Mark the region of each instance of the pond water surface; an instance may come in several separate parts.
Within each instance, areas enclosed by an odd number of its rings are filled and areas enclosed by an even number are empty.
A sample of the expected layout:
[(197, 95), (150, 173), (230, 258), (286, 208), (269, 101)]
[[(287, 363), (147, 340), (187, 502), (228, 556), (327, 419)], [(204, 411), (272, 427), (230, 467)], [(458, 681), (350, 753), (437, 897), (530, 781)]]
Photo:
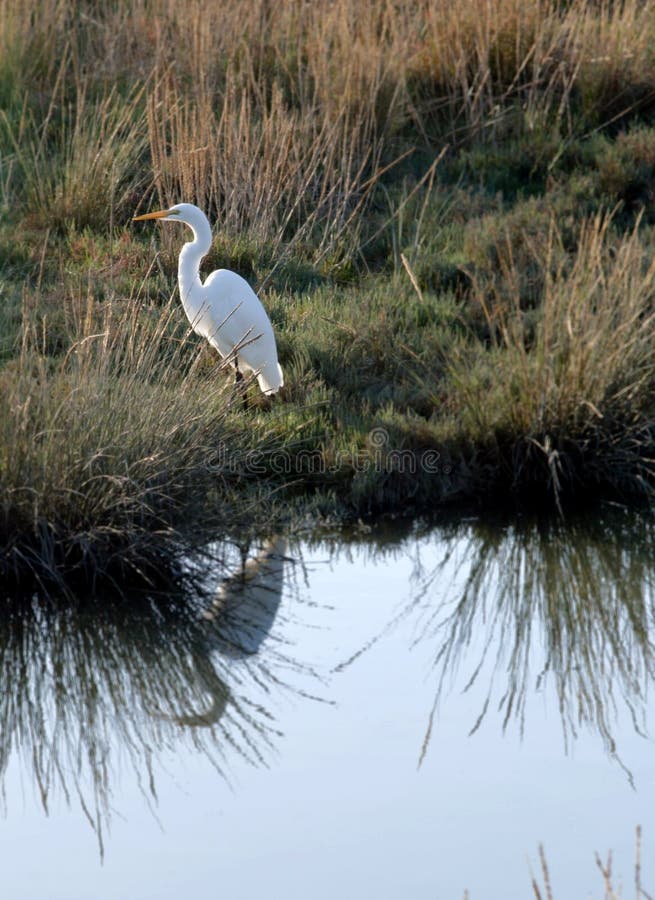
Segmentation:
[(215, 567), (197, 569), (198, 591), (82, 602), (74, 610), (41, 600), (10, 604), (0, 627), (0, 767), (4, 813), (0, 823), (0, 869), (6, 898), (260, 898), (462, 898), (533, 897), (532, 876), (543, 886), (538, 845), (544, 844), (554, 898), (603, 897), (603, 880), (593, 856), (612, 851), (612, 879), (635, 896), (635, 827), (643, 826), (641, 876), (644, 887), (655, 892), (655, 755), (650, 733), (655, 615), (655, 526), (649, 517), (610, 509), (584, 524), (525, 521), (491, 525), (472, 520), (453, 525), (361, 531), (316, 539), (278, 538), (243, 551), (217, 546)]

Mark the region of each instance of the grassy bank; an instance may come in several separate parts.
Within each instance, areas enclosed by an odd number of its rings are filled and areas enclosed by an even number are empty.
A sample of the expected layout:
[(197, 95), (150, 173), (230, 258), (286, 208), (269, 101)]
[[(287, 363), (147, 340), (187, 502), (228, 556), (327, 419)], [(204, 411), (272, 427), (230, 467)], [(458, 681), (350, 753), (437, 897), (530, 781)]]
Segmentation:
[[(190, 548), (214, 532), (271, 526), (301, 514), (353, 517), (431, 510), (443, 504), (545, 503), (560, 508), (589, 494), (650, 498), (654, 482), (655, 421), (654, 378), (655, 7), (649, 2), (557, 2), (371, 3), (366, 17), (357, 2), (185, 4), (183, 15), (166, 1), (82, 4), (37, 0), (0, 2), (0, 539), (3, 573), (139, 568), (156, 571), (170, 548)], [(287, 386), (271, 405), (251, 392), (251, 409), (241, 410), (213, 353), (188, 331), (175, 292), (176, 256), (183, 238), (176, 226), (132, 226), (133, 214), (182, 199), (200, 204), (216, 224), (215, 242), (204, 272), (221, 265), (239, 271), (258, 289), (274, 323)]]

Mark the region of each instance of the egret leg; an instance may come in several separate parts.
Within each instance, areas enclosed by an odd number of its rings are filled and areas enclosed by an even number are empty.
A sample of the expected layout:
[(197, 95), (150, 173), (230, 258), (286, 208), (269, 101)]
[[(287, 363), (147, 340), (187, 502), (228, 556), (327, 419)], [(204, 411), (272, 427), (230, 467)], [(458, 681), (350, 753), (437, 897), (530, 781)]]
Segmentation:
[(245, 382), (243, 373), (240, 371), (238, 363), (238, 357), (235, 357), (235, 390), (241, 390), (242, 406), (244, 410), (248, 410), (247, 390), (247, 386)]

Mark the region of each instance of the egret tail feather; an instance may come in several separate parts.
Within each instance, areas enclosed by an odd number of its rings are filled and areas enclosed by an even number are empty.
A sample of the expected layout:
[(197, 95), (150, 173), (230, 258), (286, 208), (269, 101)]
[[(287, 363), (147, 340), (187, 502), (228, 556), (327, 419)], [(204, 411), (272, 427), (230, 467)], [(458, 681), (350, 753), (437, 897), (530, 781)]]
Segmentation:
[(259, 386), (263, 393), (268, 395), (276, 393), (284, 384), (284, 380), (281, 365), (277, 364), (267, 366), (257, 374), (257, 379)]

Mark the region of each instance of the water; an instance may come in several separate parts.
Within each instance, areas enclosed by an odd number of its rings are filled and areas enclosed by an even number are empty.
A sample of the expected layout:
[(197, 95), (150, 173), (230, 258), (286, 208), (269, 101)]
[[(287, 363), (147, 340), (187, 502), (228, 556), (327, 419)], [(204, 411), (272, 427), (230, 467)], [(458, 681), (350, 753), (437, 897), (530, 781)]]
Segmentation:
[(449, 526), (272, 541), (241, 556), (234, 548), (213, 548), (222, 565), (197, 570), (198, 591), (85, 602), (67, 611), (42, 601), (12, 605), (0, 628), (0, 752), (4, 813), (0, 826), (0, 864), (5, 897), (18, 898), (240, 898), (462, 898), (532, 897), (531, 876), (543, 886), (538, 845), (545, 848), (555, 898), (604, 896), (594, 851), (605, 860), (611, 847), (613, 885), (634, 897), (635, 826), (643, 826), (642, 881), (655, 890), (655, 756), (649, 733), (652, 700), (655, 551), (654, 525), (646, 518), (616, 510), (579, 525), (461, 523)]

